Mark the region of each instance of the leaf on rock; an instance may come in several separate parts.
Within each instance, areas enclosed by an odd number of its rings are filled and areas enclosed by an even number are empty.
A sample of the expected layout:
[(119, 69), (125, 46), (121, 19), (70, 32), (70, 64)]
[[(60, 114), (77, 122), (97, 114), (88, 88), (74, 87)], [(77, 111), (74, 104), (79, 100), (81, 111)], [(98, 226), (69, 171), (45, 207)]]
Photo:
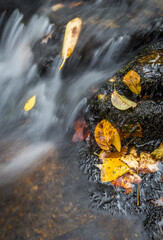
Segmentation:
[(65, 32), (63, 44), (62, 51), (62, 55), (63, 61), (59, 69), (61, 70), (67, 58), (70, 57), (70, 56), (74, 50), (78, 40), (79, 35), (81, 30), (82, 20), (79, 18), (74, 18), (67, 24)]
[(27, 102), (26, 102), (24, 107), (24, 111), (28, 111), (32, 109), (34, 107), (36, 100), (36, 96), (31, 97)]
[(111, 96), (111, 101), (114, 107), (115, 107), (120, 110), (126, 110), (132, 107), (133, 108), (134, 108), (138, 105), (136, 103), (126, 98), (125, 96), (118, 94), (116, 90), (115, 89)]
[(121, 142), (119, 134), (115, 128), (114, 129), (114, 137), (112, 141), (112, 144), (120, 153), (121, 149)]
[(154, 150), (151, 154), (152, 157), (157, 160), (163, 160), (163, 141), (160, 145), (160, 147)]
[(120, 158), (105, 158), (103, 164), (99, 164), (95, 165), (101, 170), (100, 178), (102, 182), (107, 182), (112, 181), (123, 175), (124, 173), (129, 172), (130, 169), (129, 168), (127, 165), (120, 161)]
[(97, 125), (94, 132), (94, 136), (96, 141), (98, 145), (101, 149), (108, 150), (111, 144), (114, 137), (114, 129), (110, 122), (104, 119), (105, 120), (103, 120), (99, 123)]
[(107, 150), (102, 150), (99, 155), (99, 159), (103, 162), (104, 162), (105, 158), (118, 158), (122, 157), (123, 154), (126, 154), (128, 148), (126, 147), (122, 147), (120, 152), (116, 151), (111, 151), (109, 150), (105, 151)]
[(123, 81), (129, 88), (132, 92), (136, 94), (140, 94), (141, 91), (140, 78), (139, 74), (132, 70), (131, 70), (124, 76)]
[(76, 142), (86, 140), (87, 142), (90, 138), (90, 134), (87, 126), (84, 120), (80, 119), (75, 122), (75, 126), (74, 127), (76, 132), (74, 134), (72, 140), (72, 142)]
[(128, 194), (132, 191), (133, 187), (133, 184), (132, 183), (138, 184), (142, 181), (141, 177), (137, 174), (135, 173), (134, 175), (130, 173), (127, 173), (122, 176), (118, 178), (111, 182), (113, 186), (114, 184), (115, 188), (122, 187), (125, 189), (125, 193)]
[(144, 174), (148, 173), (152, 173), (158, 171), (158, 162), (156, 162), (151, 158), (150, 154), (143, 152), (141, 152), (140, 157), (138, 155), (134, 146), (132, 149), (131, 147), (130, 153), (128, 155), (124, 155), (121, 157), (121, 161), (128, 165), (130, 168), (136, 171), (138, 171)]

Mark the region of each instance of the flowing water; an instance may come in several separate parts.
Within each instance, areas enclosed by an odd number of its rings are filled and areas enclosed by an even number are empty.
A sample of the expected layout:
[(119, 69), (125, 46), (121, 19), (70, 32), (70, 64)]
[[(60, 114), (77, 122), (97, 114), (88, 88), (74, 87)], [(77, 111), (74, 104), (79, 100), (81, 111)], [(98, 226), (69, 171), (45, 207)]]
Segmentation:
[[(162, 23), (160, 17), (162, 10), (159, 1), (120, 1), (109, 1), (97, 1), (86, 1), (78, 7), (69, 8), (71, 4), (67, 1), (63, 1), (65, 6), (55, 13), (51, 11), (50, 6), (58, 1), (49, 1), (46, 5), (39, 7), (36, 13), (24, 20), (23, 15), (19, 10), (13, 10), (9, 16), (7, 12), (2, 12), (0, 16), (0, 114), (0, 137), (1, 145), (8, 146), (12, 144), (16, 150), (16, 154), (10, 156), (9, 161), (1, 161), (0, 172), (0, 186), (9, 183), (35, 167), (43, 154), (54, 148), (64, 148), (65, 154), (68, 150), (66, 138), (79, 111), (86, 105), (88, 96), (103, 83), (134, 56), (139, 50), (152, 41), (157, 40)], [(59, 69), (61, 61), (61, 51), (64, 32), (64, 27), (67, 22), (76, 16), (82, 17), (83, 25), (76, 49), (61, 71)], [(36, 95), (36, 105), (30, 112), (24, 112), (24, 104), (32, 95)], [(48, 58), (53, 58), (48, 74), (40, 74), (39, 67)], [(41, 44), (41, 40), (46, 36), (54, 29), (53, 38), (47, 43)], [(70, 161), (72, 155), (66, 156), (65, 160)], [(24, 144), (24, 147), (20, 147), (20, 143)], [(56, 50), (58, 54), (52, 55)]]

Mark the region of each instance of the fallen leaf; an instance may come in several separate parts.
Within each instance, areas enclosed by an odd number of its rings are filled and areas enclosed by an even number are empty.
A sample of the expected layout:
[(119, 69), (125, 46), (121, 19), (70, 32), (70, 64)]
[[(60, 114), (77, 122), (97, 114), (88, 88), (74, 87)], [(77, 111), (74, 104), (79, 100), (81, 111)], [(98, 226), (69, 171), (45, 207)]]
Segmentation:
[(115, 82), (117, 80), (114, 78), (112, 78), (107, 81), (111, 82)]
[(105, 158), (118, 158), (122, 157), (123, 154), (126, 154), (128, 148), (126, 147), (122, 147), (120, 152), (116, 151), (111, 151), (110, 149), (108, 150), (102, 150), (99, 155), (99, 159), (103, 162), (104, 162)]
[(86, 140), (87, 142), (90, 138), (90, 134), (87, 126), (84, 120), (80, 119), (75, 122), (75, 126), (74, 127), (76, 132), (74, 134), (72, 140), (72, 142), (76, 142)]
[(57, 4), (51, 7), (52, 11), (56, 12), (57, 11), (65, 6), (66, 5), (60, 3), (58, 4)]
[(123, 175), (124, 173), (129, 172), (130, 168), (127, 165), (120, 161), (120, 158), (105, 158), (103, 164), (99, 164), (95, 165), (101, 170), (100, 178), (102, 182), (107, 182), (112, 181)]
[(36, 100), (36, 96), (31, 97), (27, 102), (26, 102), (24, 107), (24, 111), (28, 111), (32, 109), (34, 107)]
[(133, 108), (134, 108), (138, 105), (136, 103), (126, 98), (126, 97), (119, 94), (118, 94), (116, 90), (115, 89), (111, 96), (111, 101), (114, 107), (115, 107), (120, 110), (126, 110), (132, 107)]
[(114, 129), (114, 135), (113, 139), (111, 143), (120, 153), (121, 150), (121, 142), (119, 134), (115, 128)]
[(122, 187), (125, 189), (125, 193), (128, 194), (132, 191), (133, 187), (133, 184), (132, 183), (138, 184), (142, 181), (141, 177), (137, 174), (135, 173), (134, 175), (130, 173), (127, 173), (122, 176), (118, 178), (111, 182), (113, 186), (114, 184), (115, 188)]
[(151, 154), (152, 157), (157, 160), (163, 160), (163, 141), (160, 145), (160, 147), (154, 150)]
[(100, 94), (96, 97), (100, 100), (105, 101), (108, 99), (108, 96), (103, 94)]
[(81, 1), (79, 2), (75, 2), (77, 3), (70, 4), (69, 8), (72, 8), (80, 5), (84, 3)]
[(131, 70), (124, 76), (123, 81), (129, 88), (132, 92), (136, 94), (140, 94), (141, 91), (140, 78), (139, 74), (132, 70)]
[(158, 206), (159, 207), (163, 207), (163, 197), (160, 197), (160, 199), (152, 200), (151, 201), (154, 205), (154, 207)]
[(134, 170), (144, 174), (148, 173), (152, 173), (158, 171), (158, 162), (154, 161), (151, 157), (150, 154), (143, 152), (140, 153), (140, 158), (138, 155), (136, 151), (135, 147), (132, 147), (129, 154), (128, 155), (124, 155), (121, 157), (121, 161), (128, 165), (130, 168)]
[(50, 38), (52, 38), (52, 33), (53, 35), (54, 30), (50, 32), (48, 36), (41, 41), (41, 44), (46, 43), (47, 43)]
[(66, 27), (64, 38), (62, 50), (62, 55), (63, 61), (59, 69), (61, 70), (67, 58), (70, 57), (70, 56), (74, 50), (78, 40), (79, 35), (81, 30), (82, 20), (79, 18), (75, 18), (68, 23)]
[(102, 120), (101, 122), (97, 124), (96, 129), (95, 127), (94, 135), (96, 142), (101, 149), (108, 150), (111, 144), (114, 137), (114, 129), (109, 121), (105, 120)]

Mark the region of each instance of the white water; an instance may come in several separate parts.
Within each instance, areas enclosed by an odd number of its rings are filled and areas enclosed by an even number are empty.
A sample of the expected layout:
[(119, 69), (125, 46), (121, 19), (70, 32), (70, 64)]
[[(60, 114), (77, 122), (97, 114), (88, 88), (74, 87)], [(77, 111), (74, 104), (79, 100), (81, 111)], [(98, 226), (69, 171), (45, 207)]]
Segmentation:
[[(1, 178), (10, 180), (21, 173), (24, 173), (30, 166), (33, 168), (35, 162), (45, 153), (60, 141), (63, 141), (65, 133), (71, 125), (79, 111), (86, 103), (89, 90), (92, 86), (95, 87), (108, 79), (125, 63), (132, 54), (132, 49), (128, 49), (132, 34), (138, 30), (137, 28), (128, 30), (128, 22), (124, 21), (124, 17), (120, 8), (119, 9), (123, 29), (123, 34), (121, 34), (121, 27), (112, 32), (111, 28), (107, 33), (105, 29), (100, 30), (94, 27), (89, 26), (85, 28), (79, 39), (79, 47), (83, 48), (92, 37), (96, 34), (97, 40), (103, 37), (108, 39), (94, 50), (91, 61), (83, 71), (80, 67), (73, 72), (73, 65), (72, 72), (69, 77), (65, 77), (59, 69), (61, 58), (57, 57), (52, 67), (50, 76), (42, 78), (38, 75), (37, 65), (34, 60), (33, 46), (50, 32), (52, 27), (47, 17), (34, 15), (26, 25), (22, 22), (23, 17), (16, 9), (7, 21), (0, 37), (0, 114), (0, 140), (6, 143), (16, 141), (28, 142), (29, 147), (17, 154), (17, 157), (11, 158), (9, 162), (0, 166), (0, 184), (4, 183)], [(24, 104), (32, 95), (36, 95), (36, 105), (30, 112), (24, 112)], [(141, 18), (143, 24), (147, 23), (148, 18), (143, 15), (143, 7), (137, 14), (137, 19)], [(5, 13), (0, 16), (0, 27), (4, 23)], [(124, 51), (128, 52), (128, 58), (123, 58), (120, 57)], [(148, 30), (152, 31), (160, 26), (156, 23), (153, 28)], [(124, 15), (128, 12), (128, 8), (124, 8)]]

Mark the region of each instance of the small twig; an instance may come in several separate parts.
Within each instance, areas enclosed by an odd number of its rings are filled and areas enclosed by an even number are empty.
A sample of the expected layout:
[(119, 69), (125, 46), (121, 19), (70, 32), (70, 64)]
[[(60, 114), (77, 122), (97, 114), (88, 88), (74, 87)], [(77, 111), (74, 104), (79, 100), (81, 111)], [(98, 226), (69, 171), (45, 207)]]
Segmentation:
[[(137, 206), (141, 205), (140, 204), (139, 197), (139, 184), (137, 182)], [(137, 173), (138, 175), (138, 171), (137, 169)]]
[(114, 198), (116, 193), (116, 188), (113, 195), (113, 199)]
[(95, 151), (94, 154), (95, 156), (96, 154), (99, 158), (99, 153), (98, 155)]

